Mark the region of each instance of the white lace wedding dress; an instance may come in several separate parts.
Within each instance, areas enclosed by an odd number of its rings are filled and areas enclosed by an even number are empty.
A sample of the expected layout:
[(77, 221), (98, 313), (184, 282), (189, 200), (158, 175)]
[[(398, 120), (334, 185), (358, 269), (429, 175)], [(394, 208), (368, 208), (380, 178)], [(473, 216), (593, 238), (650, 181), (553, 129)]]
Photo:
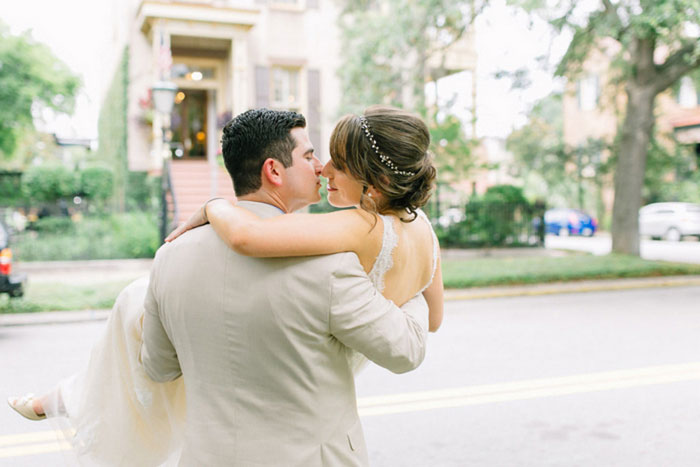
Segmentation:
[[(380, 293), (384, 293), (385, 285), (384, 279), (388, 271), (392, 269), (393, 265), (393, 252), (398, 244), (398, 236), (395, 230), (392, 216), (378, 214), (383, 224), (383, 228), (382, 247), (368, 275), (371, 281)], [(422, 293), (432, 282), (436, 271), (439, 243), (428, 218), (422, 210), (417, 210), (418, 217), (427, 223), (430, 228), (432, 236), (433, 254), (432, 271), (430, 280), (418, 293)], [(351, 349), (348, 349), (348, 359), (354, 374), (357, 374), (366, 364), (368, 360), (364, 355)]]
[[(47, 415), (53, 425), (74, 448), (70, 455), (82, 466), (122, 466), (137, 467), (177, 465), (185, 418), (185, 390), (182, 377), (170, 383), (155, 383), (149, 379), (139, 362), (139, 356), (142, 334), (143, 305), (149, 279), (145, 277), (130, 284), (119, 294), (103, 334), (92, 349), (87, 369), (60, 383), (44, 404)], [(383, 293), (385, 275), (393, 266), (392, 253), (398, 243), (392, 217), (380, 215), (384, 228), (382, 247), (369, 276), (376, 288)], [(368, 361), (363, 355), (349, 349), (348, 361), (356, 374)], [(436, 269), (438, 244), (433, 231), (433, 277)], [(430, 225), (428, 218), (422, 211), (418, 211), (421, 218)], [(432, 282), (432, 278), (422, 291)]]

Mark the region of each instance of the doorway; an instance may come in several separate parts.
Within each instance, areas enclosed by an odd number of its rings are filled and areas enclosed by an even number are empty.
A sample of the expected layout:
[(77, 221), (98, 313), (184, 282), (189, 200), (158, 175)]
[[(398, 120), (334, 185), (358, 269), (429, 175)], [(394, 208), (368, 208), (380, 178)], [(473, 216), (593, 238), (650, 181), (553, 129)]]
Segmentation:
[(181, 159), (201, 160), (207, 158), (208, 124), (207, 111), (208, 107), (207, 91), (199, 89), (181, 89), (176, 93), (175, 104), (171, 117), (172, 138), (171, 142), (174, 158)]

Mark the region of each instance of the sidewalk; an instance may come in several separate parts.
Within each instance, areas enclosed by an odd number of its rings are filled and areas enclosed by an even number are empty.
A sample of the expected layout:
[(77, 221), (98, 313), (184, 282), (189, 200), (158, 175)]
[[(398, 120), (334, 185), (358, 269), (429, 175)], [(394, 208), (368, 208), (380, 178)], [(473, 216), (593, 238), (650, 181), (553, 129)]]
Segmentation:
[[(666, 287), (700, 286), (700, 276), (690, 276), (674, 276), (601, 280), (509, 286), (489, 287), (482, 287), (466, 289), (449, 289), (445, 291), (445, 301), (455, 301), (558, 294), (638, 289)], [(9, 326), (74, 323), (106, 320), (109, 316), (110, 310), (77, 310), (72, 311), (7, 314), (0, 314), (0, 327)]]

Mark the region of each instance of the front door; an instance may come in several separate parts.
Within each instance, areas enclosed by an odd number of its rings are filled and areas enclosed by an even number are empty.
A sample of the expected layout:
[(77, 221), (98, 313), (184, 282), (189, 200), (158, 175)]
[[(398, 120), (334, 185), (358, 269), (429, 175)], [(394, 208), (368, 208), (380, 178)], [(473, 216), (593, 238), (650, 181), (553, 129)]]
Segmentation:
[(171, 118), (172, 140), (171, 140), (174, 158), (202, 160), (206, 158), (207, 154), (208, 127), (207, 108), (207, 91), (195, 89), (180, 89), (176, 95), (175, 104)]

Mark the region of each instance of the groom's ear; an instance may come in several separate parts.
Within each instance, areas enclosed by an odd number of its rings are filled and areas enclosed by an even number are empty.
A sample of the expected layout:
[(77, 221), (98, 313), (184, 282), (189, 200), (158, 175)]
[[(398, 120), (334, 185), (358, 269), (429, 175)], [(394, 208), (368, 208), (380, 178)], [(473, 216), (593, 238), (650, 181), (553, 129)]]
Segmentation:
[(264, 161), (262, 169), (262, 175), (263, 179), (269, 181), (267, 182), (271, 184), (278, 187), (282, 185), (283, 181), (283, 176), (282, 176), (284, 167), (282, 163), (275, 159), (269, 158)]

